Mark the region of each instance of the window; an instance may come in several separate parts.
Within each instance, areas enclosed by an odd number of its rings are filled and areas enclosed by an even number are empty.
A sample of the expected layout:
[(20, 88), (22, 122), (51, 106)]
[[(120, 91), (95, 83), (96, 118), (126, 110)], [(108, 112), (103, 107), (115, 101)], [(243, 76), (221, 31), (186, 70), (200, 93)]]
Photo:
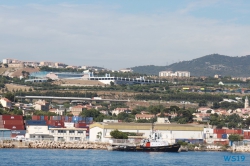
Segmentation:
[(76, 142), (77, 141), (80, 141), (80, 137), (75, 137)]
[(58, 141), (63, 141), (64, 140), (63, 137), (58, 137)]
[(84, 132), (82, 131), (78, 131), (78, 134), (82, 134)]
[(69, 130), (69, 133), (75, 133), (75, 131), (73, 130)]
[(58, 133), (66, 133), (66, 131), (64, 130), (58, 130)]
[(74, 137), (70, 137), (70, 141), (74, 141)]

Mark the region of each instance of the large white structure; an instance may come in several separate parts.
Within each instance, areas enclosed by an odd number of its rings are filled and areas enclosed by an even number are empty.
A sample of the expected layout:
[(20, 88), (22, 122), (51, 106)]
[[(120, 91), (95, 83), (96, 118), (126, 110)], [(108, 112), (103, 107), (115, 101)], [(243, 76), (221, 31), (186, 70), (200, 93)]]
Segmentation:
[(54, 141), (64, 141), (68, 142), (77, 141), (82, 141), (86, 140), (86, 128), (50, 128), (49, 132), (51, 136), (55, 137), (54, 138)]
[[(108, 142), (111, 138), (110, 132), (116, 129), (120, 131), (125, 132), (135, 133), (139, 136), (136, 138), (148, 138), (150, 134), (150, 132), (152, 128), (152, 124), (150, 123), (94, 123), (89, 126), (90, 132), (89, 141), (95, 141)], [(162, 135), (162, 138), (174, 142), (178, 139), (202, 140), (204, 135), (203, 136), (204, 131), (202, 126), (185, 125), (173, 124), (155, 124), (154, 126), (154, 130), (159, 130)]]
[(186, 71), (175, 71), (177, 72), (169, 71), (160, 71), (159, 74), (160, 77), (190, 77), (190, 72)]
[(31, 138), (40, 139), (51, 138), (51, 136), (49, 134), (48, 126), (44, 125), (26, 125), (26, 133), (25, 138)]

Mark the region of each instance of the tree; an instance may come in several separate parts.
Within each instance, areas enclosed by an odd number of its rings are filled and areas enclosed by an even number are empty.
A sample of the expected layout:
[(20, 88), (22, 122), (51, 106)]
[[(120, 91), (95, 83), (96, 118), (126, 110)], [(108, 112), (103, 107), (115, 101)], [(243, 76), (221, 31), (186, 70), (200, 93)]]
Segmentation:
[(203, 106), (207, 106), (207, 101), (206, 100), (202, 100), (200, 101), (199, 102), (199, 107)]
[(100, 140), (101, 140), (102, 136), (102, 132), (98, 132), (97, 135), (97, 139)]
[(220, 104), (217, 102), (213, 102), (213, 106), (212, 107), (213, 109), (217, 109), (220, 108)]
[(128, 139), (128, 135), (127, 134), (116, 129), (112, 131), (111, 130), (110, 134), (113, 138), (118, 139)]
[(245, 124), (249, 126), (250, 124), (250, 117), (248, 117), (245, 122)]
[(211, 113), (212, 110), (207, 110), (206, 113)]
[(232, 141), (241, 141), (242, 139), (240, 135), (236, 134), (233, 134), (229, 135), (229, 140)]
[(14, 97), (15, 97), (13, 93), (9, 92), (7, 93), (3, 96), (13, 102), (14, 101)]

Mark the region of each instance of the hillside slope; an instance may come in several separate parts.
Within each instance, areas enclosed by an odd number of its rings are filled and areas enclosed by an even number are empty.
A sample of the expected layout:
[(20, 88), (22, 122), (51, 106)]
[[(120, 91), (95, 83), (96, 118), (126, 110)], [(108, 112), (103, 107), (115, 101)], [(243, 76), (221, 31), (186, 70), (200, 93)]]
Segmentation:
[(203, 56), (203, 57), (191, 60), (192, 61), (184, 61), (177, 63), (172, 64), (168, 66), (141, 66), (132, 68), (134, 72), (150, 75), (158, 75), (160, 71), (168, 70), (175, 71), (189, 71), (191, 74), (191, 76), (213, 76), (217, 74), (224, 76), (239, 76), (246, 77), (250, 75), (250, 55), (239, 57), (233, 57), (222, 55), (217, 54), (213, 54), (211, 55)]

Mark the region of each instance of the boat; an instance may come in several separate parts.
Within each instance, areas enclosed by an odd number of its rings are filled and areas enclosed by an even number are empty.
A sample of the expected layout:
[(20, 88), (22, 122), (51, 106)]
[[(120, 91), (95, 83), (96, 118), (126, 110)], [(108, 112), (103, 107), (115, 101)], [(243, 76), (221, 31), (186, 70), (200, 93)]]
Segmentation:
[(149, 137), (149, 138), (141, 140), (142, 141), (138, 144), (124, 144), (113, 146), (108, 149), (111, 149), (117, 151), (136, 151), (153, 152), (179, 152), (180, 146), (179, 144), (171, 144), (170, 141), (162, 139), (162, 134), (158, 131), (153, 130), (153, 126), (150, 134)]

